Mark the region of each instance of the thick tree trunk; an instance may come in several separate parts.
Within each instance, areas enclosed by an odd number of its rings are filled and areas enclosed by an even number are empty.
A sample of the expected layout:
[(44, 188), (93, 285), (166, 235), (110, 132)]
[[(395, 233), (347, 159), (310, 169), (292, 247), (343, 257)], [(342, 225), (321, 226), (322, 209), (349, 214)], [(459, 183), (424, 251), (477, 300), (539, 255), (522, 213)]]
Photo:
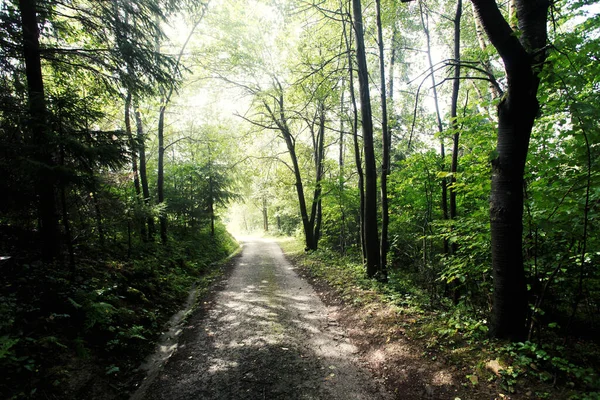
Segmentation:
[(354, 19), (354, 28), (356, 39), (356, 55), (357, 61), (362, 124), (364, 158), (365, 164), (365, 191), (364, 214), (364, 233), (366, 256), (366, 271), (368, 277), (374, 277), (381, 271), (377, 211), (377, 173), (373, 139), (373, 131), (372, 114), (369, 87), (369, 81), (364, 40), (362, 9), (360, 0), (352, 0)]
[(38, 200), (38, 214), (40, 234), (42, 242), (42, 258), (46, 261), (52, 261), (60, 255), (60, 241), (56, 201), (54, 192), (56, 180), (53, 169), (54, 163), (52, 152), (53, 146), (49, 137), (47, 109), (45, 97), (40, 54), (39, 31), (37, 16), (36, 0), (19, 0), (18, 6), (21, 16), (21, 28), (23, 36), (23, 55), (25, 63), (25, 70), (27, 81), (30, 120), (29, 127), (35, 148), (34, 158), (39, 167), (36, 173), (35, 190)]
[(124, 113), (125, 124), (126, 132), (130, 145), (131, 157), (131, 164), (133, 176), (134, 187), (137, 198), (139, 199), (141, 195), (141, 189), (138, 170), (137, 159), (137, 147), (134, 138), (131, 125), (131, 115), (132, 97), (131, 93), (128, 93), (125, 100)]
[(505, 100), (499, 107), (499, 122), (497, 148), (498, 156), (492, 163), (492, 190), (490, 200), (490, 209), (492, 248), (492, 261), (494, 281), (494, 301), (491, 325), (491, 332), (494, 337), (522, 340), (526, 334), (527, 299), (525, 275), (522, 256), (523, 176), (529, 138), (535, 114), (529, 115), (517, 115), (521, 112), (513, 109)]
[(546, 56), (544, 50), (547, 40), (547, 16), (549, 4), (548, 0), (516, 0), (518, 23), (521, 34), (518, 38), (502, 15), (494, 0), (472, 0), (481, 22), (491, 41), (504, 61), (508, 84), (508, 91), (498, 106), (498, 127), (497, 158), (492, 161), (492, 186), (490, 200), (492, 263), (494, 282), (493, 306), (490, 331), (494, 337), (516, 340), (524, 340), (527, 333), (526, 321), (528, 305), (525, 273), (523, 263), (522, 232), (524, 170), (532, 127), (539, 108), (536, 96), (540, 81), (539, 74)]
[(366, 248), (364, 214), (364, 172), (362, 166), (362, 160), (358, 137), (358, 111), (355, 93), (354, 76), (354, 72), (352, 54), (351, 36), (347, 34), (345, 21), (343, 27), (343, 32), (347, 50), (348, 60), (349, 84), (349, 90), (351, 98), (353, 118), (352, 123), (352, 134), (354, 150), (356, 171), (357, 169), (359, 196), (359, 243), (361, 247), (362, 261), (366, 263)]

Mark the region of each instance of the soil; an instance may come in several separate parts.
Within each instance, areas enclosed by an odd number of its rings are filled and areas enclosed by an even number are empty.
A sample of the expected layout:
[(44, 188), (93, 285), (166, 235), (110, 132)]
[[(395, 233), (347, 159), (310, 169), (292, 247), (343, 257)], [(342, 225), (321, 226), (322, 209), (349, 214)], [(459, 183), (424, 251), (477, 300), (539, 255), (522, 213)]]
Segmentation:
[(386, 389), (381, 379), (374, 377), (367, 367), (370, 361), (361, 356), (359, 349), (348, 337), (348, 331), (340, 324), (338, 307), (325, 305), (309, 283), (298, 275), (294, 266), (290, 264), (274, 241), (265, 239), (249, 239), (243, 242), (243, 250), (227, 280), (213, 297), (203, 303), (199, 312), (190, 317), (182, 327), (177, 349), (158, 372), (151, 371), (132, 399), (338, 399), (391, 399), (396, 397)]
[(494, 386), (482, 383), (475, 387), (465, 384), (466, 371), (445, 362), (443, 357), (432, 356), (422, 344), (414, 342), (404, 335), (396, 313), (382, 305), (357, 306), (344, 303), (332, 288), (322, 281), (311, 277), (309, 272), (290, 263), (273, 240), (249, 238), (242, 241), (243, 251), (234, 261), (233, 267), (211, 295), (202, 301), (198, 310), (182, 324), (177, 344), (163, 343), (159, 348), (177, 349), (169, 358), (162, 357), (164, 362), (151, 366), (147, 377), (130, 400), (183, 399), (438, 399), (515, 399), (520, 397), (500, 395)]

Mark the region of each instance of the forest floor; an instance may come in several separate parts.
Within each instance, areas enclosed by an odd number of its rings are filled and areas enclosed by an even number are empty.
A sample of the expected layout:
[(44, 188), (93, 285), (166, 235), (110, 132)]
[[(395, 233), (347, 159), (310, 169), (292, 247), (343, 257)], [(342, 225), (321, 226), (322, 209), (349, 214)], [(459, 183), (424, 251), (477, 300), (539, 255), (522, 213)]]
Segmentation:
[(385, 388), (380, 379), (373, 377), (368, 368), (369, 361), (362, 356), (359, 349), (348, 335), (348, 330), (340, 322), (339, 306), (324, 304), (308, 282), (297, 274), (296, 269), (285, 257), (276, 242), (268, 239), (248, 239), (243, 242), (243, 250), (230, 273), (213, 295), (203, 300), (200, 309), (183, 323), (177, 351), (156, 374), (151, 372), (131, 399), (325, 399), (391, 399), (395, 397)]
[(458, 368), (424, 356), (423, 346), (408, 339), (397, 324), (389, 323), (391, 317), (385, 308), (365, 310), (343, 302), (332, 288), (322, 281), (311, 278), (307, 270), (290, 263), (276, 243), (268, 239), (248, 239), (243, 241), (243, 251), (234, 261), (234, 266), (212, 295), (202, 301), (198, 310), (183, 324), (177, 350), (164, 366), (151, 373), (131, 399), (318, 399), (479, 399), (512, 398), (498, 394), (492, 386), (480, 385), (475, 389), (464, 384), (465, 374)]

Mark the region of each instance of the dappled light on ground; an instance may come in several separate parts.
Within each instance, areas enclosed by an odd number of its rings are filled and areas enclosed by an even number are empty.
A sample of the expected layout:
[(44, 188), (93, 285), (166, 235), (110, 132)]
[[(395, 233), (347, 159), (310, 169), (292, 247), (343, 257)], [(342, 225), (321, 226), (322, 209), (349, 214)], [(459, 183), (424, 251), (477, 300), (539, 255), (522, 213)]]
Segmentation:
[(381, 387), (361, 366), (356, 347), (351, 344), (344, 331), (330, 314), (309, 284), (298, 276), (282, 254), (277, 244), (267, 239), (254, 238), (245, 240), (243, 253), (225, 287), (215, 298), (204, 318), (192, 319), (185, 328), (183, 342), (164, 370), (146, 392), (144, 399), (180, 399), (199, 398), (222, 399), (384, 399), (390, 397)]

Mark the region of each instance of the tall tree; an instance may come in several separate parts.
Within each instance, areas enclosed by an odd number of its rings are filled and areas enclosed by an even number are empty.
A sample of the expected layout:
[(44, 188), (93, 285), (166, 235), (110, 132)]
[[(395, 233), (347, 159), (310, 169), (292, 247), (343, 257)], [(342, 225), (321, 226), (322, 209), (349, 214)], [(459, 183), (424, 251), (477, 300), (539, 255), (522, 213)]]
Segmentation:
[[(277, 130), (285, 142), (288, 154), (292, 162), (291, 169), (295, 179), (295, 184), (305, 239), (306, 249), (311, 250), (317, 249), (318, 243), (318, 230), (316, 233), (317, 224), (318, 220), (317, 215), (319, 211), (318, 202), (320, 195), (320, 190), (319, 183), (316, 184), (310, 214), (309, 213), (305, 197), (304, 186), (301, 169), (296, 149), (296, 139), (291, 130), (287, 114), (283, 86), (275, 77), (275, 92), (261, 99), (262, 105), (266, 111), (266, 116), (273, 124), (265, 125), (252, 120), (251, 122), (264, 128)], [(318, 156), (324, 154), (317, 148), (315, 148), (315, 155)], [(318, 169), (322, 162), (315, 158), (315, 165)], [(270, 101), (273, 102), (271, 106)]]
[(381, 201), (381, 226), (380, 259), (381, 275), (380, 279), (387, 280), (387, 258), (388, 246), (389, 206), (387, 186), (387, 181), (389, 173), (390, 163), (391, 139), (391, 133), (388, 126), (387, 101), (386, 91), (385, 66), (382, 20), (381, 15), (381, 0), (376, 0), (376, 12), (377, 32), (379, 56), (380, 88), (382, 115), (382, 162), (380, 183)]
[(502, 14), (495, 0), (471, 0), (490, 41), (497, 50), (504, 63), (508, 88), (498, 107), (498, 121), (497, 154), (492, 163), (492, 184), (490, 200), (490, 211), (492, 247), (492, 262), (494, 282), (493, 307), (490, 330), (494, 337), (520, 340), (526, 338), (527, 300), (526, 278), (523, 263), (523, 204), (524, 172), (532, 128), (539, 109), (537, 93), (540, 82), (540, 73), (546, 57), (547, 25), (549, 0), (515, 0), (519, 33), (515, 32)]
[[(355, 162), (358, 178), (359, 202), (359, 234), (363, 264), (366, 260), (365, 220), (364, 222), (365, 215), (364, 210), (365, 199), (364, 186), (364, 170), (362, 166), (362, 160), (358, 135), (358, 108), (356, 99), (354, 79), (355, 68), (354, 67), (355, 63), (352, 55), (352, 35), (348, 35), (346, 19), (343, 19), (342, 23), (344, 39), (348, 61), (347, 64), (349, 80), (349, 90), (352, 108), (352, 120), (351, 124)], [(349, 11), (347, 13), (348, 19), (352, 21)]]
[[(149, 209), (151, 203), (149, 186), (147, 174), (146, 148), (145, 144), (146, 138), (144, 131), (144, 127), (140, 109), (138, 104), (134, 103), (134, 113), (136, 125), (136, 140), (139, 162), (139, 178), (142, 190), (143, 199), (146, 209)], [(153, 240), (155, 233), (155, 220), (151, 213), (147, 217), (148, 230), (147, 231), (149, 240)]]
[(377, 211), (377, 172), (374, 149), (372, 113), (369, 86), (369, 77), (366, 56), (361, 0), (352, 0), (354, 29), (356, 41), (356, 57), (357, 61), (361, 115), (362, 121), (363, 145), (365, 169), (365, 179), (364, 224), (364, 233), (366, 260), (366, 272), (369, 277), (374, 277), (381, 271)]
[[(161, 88), (161, 98), (159, 110), (159, 114), (157, 134), (158, 142), (158, 160), (157, 183), (157, 201), (159, 205), (165, 203), (164, 188), (164, 163), (165, 147), (164, 140), (165, 114), (177, 84), (177, 78), (180, 74), (181, 61), (187, 46), (199, 25), (203, 19), (209, 4), (200, 4), (200, 10), (198, 16), (195, 21), (179, 51), (170, 81), (165, 86)], [(166, 244), (168, 239), (167, 232), (167, 217), (165, 213), (161, 213), (159, 218), (160, 226), (160, 235), (162, 243)], [(159, 53), (160, 43), (158, 35), (157, 38), (157, 53)]]
[[(458, 168), (458, 158), (460, 134), (457, 116), (458, 104), (458, 99), (460, 88), (460, 76), (461, 72), (460, 63), (461, 54), (460, 52), (462, 5), (462, 0), (457, 0), (455, 16), (453, 21), (454, 29), (454, 43), (453, 56), (455, 65), (454, 69), (452, 93), (451, 99), (450, 122), (451, 129), (453, 133), (453, 141), (452, 158), (450, 172), (451, 172), (450, 183), (450, 194), (449, 215), (450, 219), (455, 219), (457, 216), (456, 191), (455, 185), (456, 183), (456, 175)], [(456, 243), (452, 243), (453, 253), (456, 253)]]
[(46, 103), (41, 59), (40, 54), (39, 28), (37, 4), (36, 0), (19, 0), (18, 6), (21, 15), (22, 49), (27, 80), (27, 86), (29, 105), (29, 128), (31, 132), (31, 136), (35, 149), (34, 159), (39, 164), (39, 169), (36, 174), (36, 191), (38, 199), (38, 211), (40, 230), (42, 241), (42, 256), (46, 261), (50, 261), (58, 256), (60, 252), (60, 244), (58, 230), (58, 219), (56, 210), (55, 187), (56, 178), (53, 169), (54, 163), (52, 151), (53, 146), (49, 130), (48, 112)]

